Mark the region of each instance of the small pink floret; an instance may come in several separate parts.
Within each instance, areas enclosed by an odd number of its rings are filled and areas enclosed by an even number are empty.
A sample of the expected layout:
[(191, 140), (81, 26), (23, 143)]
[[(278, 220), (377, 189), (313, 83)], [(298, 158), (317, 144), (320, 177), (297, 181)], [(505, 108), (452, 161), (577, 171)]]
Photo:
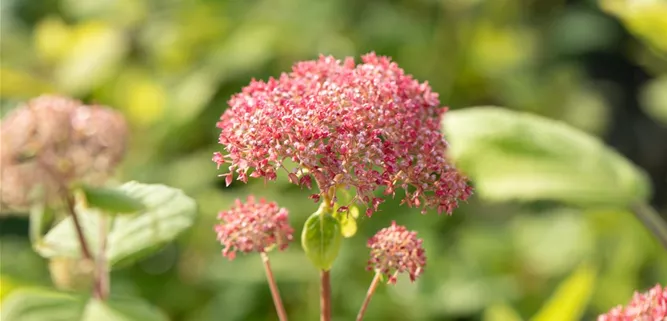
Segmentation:
[(392, 220), (392, 225), (379, 231), (369, 240), (367, 245), (371, 250), (370, 257), (367, 268), (369, 270), (373, 270), (388, 277), (388, 283), (395, 284), (397, 275), (401, 273), (408, 273), (411, 281), (415, 281), (422, 273), (426, 264), (426, 260), (425, 251), (422, 245), (423, 241), (417, 237), (417, 233), (413, 231), (408, 231), (404, 226), (398, 225)]
[(217, 238), (224, 247), (222, 254), (230, 260), (236, 258), (236, 252), (264, 252), (276, 245), (279, 250), (284, 250), (293, 238), (293, 229), (288, 222), (288, 211), (284, 208), (279, 208), (275, 202), (267, 202), (262, 199), (257, 202), (253, 196), (249, 196), (245, 203), (237, 200), (230, 210), (220, 212), (218, 217), (222, 222), (215, 227)]
[(635, 292), (634, 296), (627, 306), (618, 306), (614, 308), (607, 313), (599, 316), (597, 321), (667, 321), (667, 286), (663, 288), (658, 284), (645, 293)]

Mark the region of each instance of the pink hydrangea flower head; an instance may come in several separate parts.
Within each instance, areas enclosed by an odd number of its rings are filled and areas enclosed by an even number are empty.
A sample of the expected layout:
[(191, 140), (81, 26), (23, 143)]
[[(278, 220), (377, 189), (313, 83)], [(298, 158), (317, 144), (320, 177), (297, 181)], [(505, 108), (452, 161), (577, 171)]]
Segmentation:
[(237, 251), (245, 253), (252, 252), (264, 252), (276, 246), (280, 250), (284, 250), (293, 238), (293, 230), (288, 221), (288, 211), (284, 208), (279, 208), (275, 202), (266, 202), (263, 198), (258, 201), (250, 195), (245, 203), (237, 199), (234, 206), (229, 210), (220, 212), (218, 216), (222, 223), (215, 226), (218, 240), (225, 246), (222, 253), (230, 260), (234, 259)]
[(219, 141), (227, 153), (215, 153), (213, 159), (219, 167), (225, 165), (230, 172), (223, 174), (227, 184), (231, 184), (235, 172), (239, 181), (247, 182), (248, 177), (261, 177), (273, 181), (281, 169), (286, 171), (291, 182), (310, 189), (313, 178), (320, 188), (320, 193), (310, 196), (316, 200), (335, 187), (356, 189), (355, 202), (369, 206), (366, 215), (371, 215), (383, 200), (374, 196), (374, 191), (382, 187), (386, 195), (393, 195), (398, 187), (406, 192), (403, 202), (412, 207), (434, 208), (441, 212), (451, 213), (459, 201), (467, 199), (471, 192), (466, 180), (448, 161), (445, 156), (447, 145), (440, 130), (440, 120), (446, 109), (439, 107), (438, 96), (427, 83), (419, 83), (388, 58), (371, 53), (362, 57), (362, 63), (356, 65), (351, 57), (341, 61), (331, 57), (321, 56), (318, 60), (301, 62), (294, 65), (292, 71), (266, 81), (254, 81), (229, 100), (230, 107), (223, 113), (217, 125), (221, 130)]
[(599, 316), (598, 321), (667, 321), (667, 287), (662, 288), (658, 283), (655, 287), (644, 293), (635, 292), (634, 296), (627, 306), (618, 306), (614, 308), (607, 313)]
[(417, 233), (413, 231), (409, 231), (403, 226), (398, 225), (392, 220), (392, 225), (377, 232), (373, 237), (369, 239), (367, 246), (371, 249), (370, 258), (367, 268), (383, 274), (388, 277), (388, 281), (391, 285), (395, 283), (397, 274), (407, 272), (411, 281), (415, 281), (418, 276), (422, 273), (426, 263), (425, 251), (422, 245), (423, 241), (417, 237)]

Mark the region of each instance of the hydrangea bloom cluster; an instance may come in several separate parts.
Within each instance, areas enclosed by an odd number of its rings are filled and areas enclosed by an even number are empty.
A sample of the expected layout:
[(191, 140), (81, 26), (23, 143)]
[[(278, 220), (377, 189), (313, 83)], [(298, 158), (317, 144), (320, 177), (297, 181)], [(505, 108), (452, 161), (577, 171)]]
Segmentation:
[(252, 252), (264, 252), (275, 245), (280, 250), (284, 250), (293, 238), (293, 230), (288, 221), (288, 211), (284, 208), (279, 208), (275, 202), (267, 202), (263, 199), (256, 201), (253, 196), (248, 196), (246, 203), (237, 199), (234, 206), (229, 210), (220, 212), (218, 216), (222, 223), (215, 226), (218, 239), (224, 247), (222, 254), (230, 260), (234, 260), (237, 251), (245, 253)]
[[(427, 83), (419, 83), (388, 58), (371, 53), (363, 56), (361, 64), (356, 65), (351, 57), (342, 62), (330, 56), (295, 64), (291, 73), (284, 73), (277, 79), (271, 78), (267, 82), (255, 80), (228, 101), (230, 106), (222, 115), (216, 126), (221, 129), (219, 140), (228, 153), (216, 153), (212, 159), (220, 166), (228, 164), (229, 173), (224, 174), (227, 184), (231, 183), (235, 171), (240, 181), (247, 182), (248, 177), (263, 177), (268, 180), (275, 179), (280, 168), (286, 170), (292, 183), (310, 188), (313, 177), (322, 192), (311, 197), (316, 200), (333, 187), (356, 188), (356, 202), (368, 205), (367, 215), (371, 215), (382, 201), (372, 193), (382, 186), (386, 195), (395, 195), (395, 188), (402, 188), (406, 194), (403, 203), (424, 209), (434, 208), (441, 212), (451, 213), (459, 200), (465, 200), (472, 192), (466, 180), (445, 158), (447, 144), (440, 131), (440, 119), (446, 109), (439, 107), (438, 96)], [(293, 168), (287, 168), (286, 159), (298, 164)]]
[(628, 305), (624, 307), (620, 306), (616, 307), (607, 313), (599, 316), (598, 321), (667, 321), (667, 287), (662, 288), (658, 283), (655, 287), (644, 293), (635, 292), (634, 296)]
[(421, 274), (426, 263), (425, 251), (422, 245), (423, 241), (417, 237), (417, 233), (413, 231), (408, 231), (404, 226), (398, 225), (392, 220), (392, 225), (379, 231), (369, 240), (367, 245), (371, 249), (370, 258), (367, 268), (369, 270), (374, 270), (387, 276), (390, 284), (395, 284), (397, 274), (407, 272), (411, 281), (415, 281), (417, 277)]
[(0, 153), (2, 168), (2, 189), (2, 205), (11, 208), (23, 208), (28, 206), (30, 192), (38, 185), (42, 186), (47, 197), (53, 194), (59, 184), (67, 184), (73, 181), (81, 181), (91, 184), (101, 183), (109, 176), (124, 156), (128, 131), (124, 118), (119, 112), (100, 106), (86, 106), (79, 101), (64, 97), (44, 95), (31, 100), (26, 104), (11, 111), (3, 120), (0, 129)]

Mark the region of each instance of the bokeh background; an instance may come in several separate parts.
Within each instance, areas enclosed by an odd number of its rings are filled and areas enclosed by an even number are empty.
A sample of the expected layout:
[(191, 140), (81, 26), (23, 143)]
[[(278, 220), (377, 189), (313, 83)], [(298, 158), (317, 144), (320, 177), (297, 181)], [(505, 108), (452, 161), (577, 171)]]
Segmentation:
[[(130, 152), (118, 174), (119, 179), (168, 184), (183, 189), (200, 202), (200, 216), (194, 227), (162, 251), (112, 275), (112, 292), (138, 295), (158, 306), (175, 321), (276, 320), (259, 257), (249, 255), (230, 262), (222, 258), (212, 230), (218, 210), (227, 208), (233, 199), (252, 193), (275, 200), (291, 210), (291, 219), (297, 229), (316, 208), (305, 192), (289, 184), (284, 177), (266, 186), (261, 180), (225, 188), (210, 157), (218, 150), (216, 121), (225, 108), (227, 99), (253, 78), (265, 79), (287, 70), (296, 61), (316, 58), (320, 53), (354, 57), (372, 51), (391, 57), (419, 80), (428, 80), (445, 105), (455, 108), (492, 104), (560, 119), (601, 138), (650, 173), (655, 189), (653, 204), (665, 218), (667, 211), (667, 7), (658, 0), (617, 0), (587, 1), (545, 0), (259, 0), (2, 0), (0, 10), (1, 44), (0, 93), (3, 115), (21, 102), (43, 93), (59, 93), (115, 107), (125, 113), (133, 129)], [(451, 216), (424, 215), (388, 200), (371, 219), (361, 218), (359, 234), (346, 241), (332, 275), (335, 320), (350, 320), (356, 313), (372, 276), (365, 268), (367, 238), (393, 220), (419, 231), (428, 252), (428, 271), (413, 285), (404, 279), (395, 286), (381, 286), (369, 307), (368, 320), (502, 320), (503, 307), (511, 307), (525, 319), (535, 314), (562, 281), (582, 264), (594, 267), (597, 276), (583, 320), (589, 320), (613, 306), (627, 301), (635, 290), (667, 282), (667, 254), (629, 212), (573, 208), (551, 203), (484, 203), (474, 197)], [(23, 286), (52, 286), (47, 262), (31, 251), (26, 216), (12, 215), (1, 217), (1, 295)], [(270, 255), (291, 320), (314, 320), (318, 312), (318, 278), (297, 243), (287, 251)]]

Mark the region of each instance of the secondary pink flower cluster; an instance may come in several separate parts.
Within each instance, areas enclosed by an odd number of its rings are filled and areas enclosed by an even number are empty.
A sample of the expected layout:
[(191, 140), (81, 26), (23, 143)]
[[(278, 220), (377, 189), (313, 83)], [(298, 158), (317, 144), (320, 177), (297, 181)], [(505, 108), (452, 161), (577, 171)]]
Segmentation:
[(403, 226), (398, 225), (392, 220), (392, 225), (379, 231), (369, 240), (367, 245), (371, 249), (370, 258), (367, 269), (376, 271), (383, 274), (388, 277), (388, 283), (395, 284), (397, 274), (407, 272), (411, 281), (415, 281), (418, 276), (422, 273), (426, 263), (425, 251), (422, 245), (423, 241), (417, 237), (417, 233), (413, 231), (409, 231)]
[(620, 306), (616, 307), (607, 313), (599, 316), (597, 321), (667, 321), (667, 287), (662, 288), (658, 283), (655, 287), (644, 293), (635, 292), (634, 296), (628, 305), (624, 307)]
[[(394, 195), (397, 187), (405, 190), (405, 203), (423, 209), (434, 208), (441, 212), (451, 213), (459, 200), (464, 200), (472, 193), (465, 177), (458, 173), (445, 157), (447, 144), (440, 130), (440, 119), (446, 109), (439, 107), (438, 96), (427, 83), (419, 83), (386, 57), (380, 57), (372, 53), (364, 56), (359, 66), (349, 57), (342, 62), (332, 57), (321, 56), (319, 60), (300, 62), (294, 65), (291, 73), (284, 73), (277, 79), (271, 78), (267, 82), (255, 80), (228, 101), (230, 106), (223, 114), (216, 126), (221, 129), (219, 140), (228, 154), (216, 153), (212, 159), (220, 166), (228, 164), (229, 173), (224, 174), (227, 184), (231, 183), (235, 171), (240, 181), (247, 182), (248, 177), (262, 177), (274, 181), (280, 168), (286, 170), (292, 183), (310, 188), (313, 177), (324, 193), (335, 187), (356, 188), (355, 201), (368, 205), (367, 215), (372, 214), (383, 200), (374, 196), (373, 192), (382, 186), (386, 195)], [(287, 168), (286, 159), (296, 163), (296, 168)], [(321, 192), (311, 197), (317, 201), (322, 196)]]
[(245, 253), (252, 252), (264, 252), (276, 245), (279, 250), (284, 250), (293, 238), (293, 230), (288, 221), (288, 211), (284, 208), (279, 208), (275, 202), (266, 202), (263, 198), (257, 202), (253, 196), (248, 196), (246, 203), (237, 199), (234, 206), (230, 210), (220, 212), (218, 216), (222, 223), (215, 226), (217, 238), (225, 247), (222, 254), (230, 260), (234, 260), (237, 251)]

